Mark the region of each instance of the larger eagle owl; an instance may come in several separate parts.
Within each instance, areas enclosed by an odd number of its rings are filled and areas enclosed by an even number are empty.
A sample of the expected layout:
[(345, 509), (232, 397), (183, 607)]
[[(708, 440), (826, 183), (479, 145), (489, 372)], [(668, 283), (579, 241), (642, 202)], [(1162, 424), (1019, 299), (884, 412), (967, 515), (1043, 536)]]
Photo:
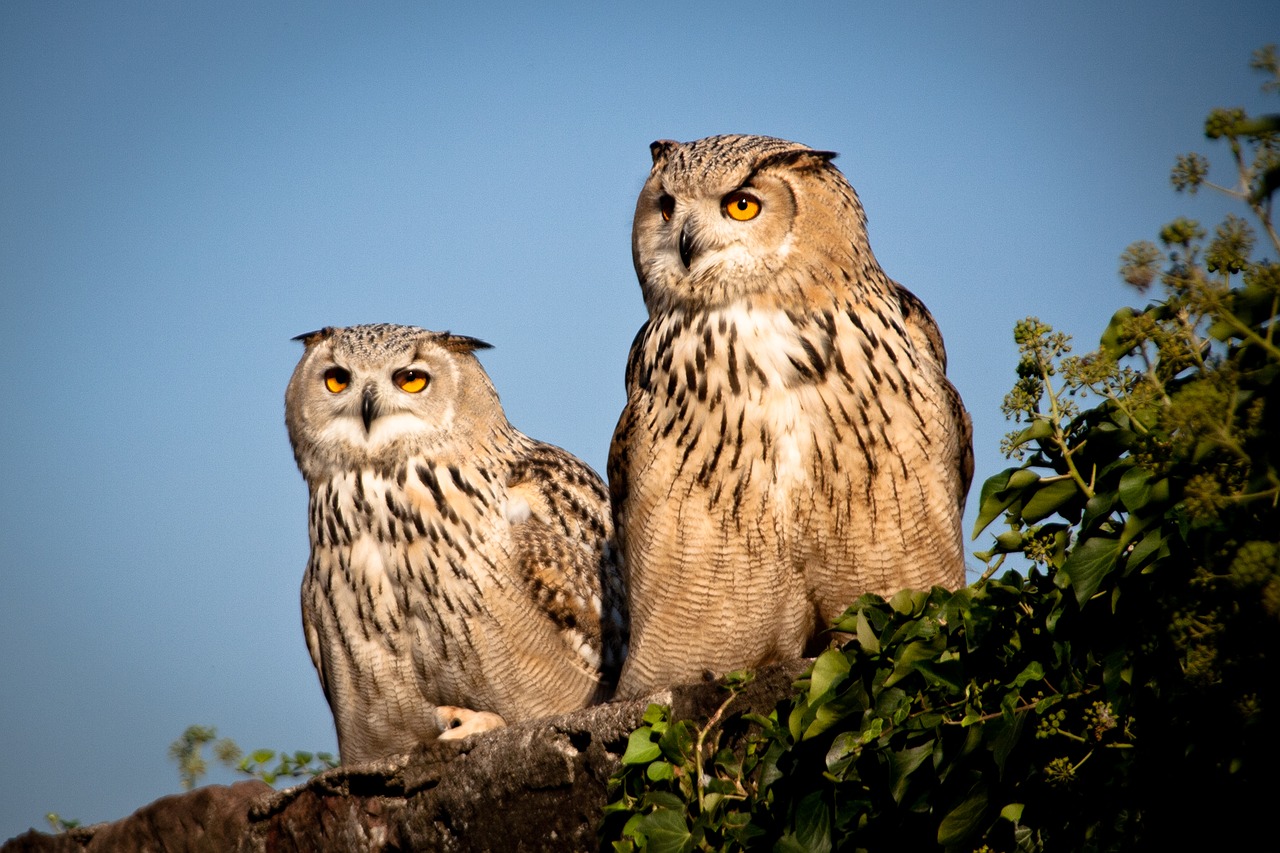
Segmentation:
[(962, 586), (965, 571), (960, 524), (972, 472), (971, 423), (947, 375), (940, 332), (922, 302), (883, 273), (868, 244), (864, 211), (853, 189), (831, 161), (835, 154), (774, 138), (737, 135), (652, 144), (653, 168), (636, 204), (632, 255), (649, 315), (632, 345), (626, 373), (627, 401), (614, 435), (608, 469), (616, 528), (631, 602), (631, 644), (617, 693), (631, 697), (702, 674), (755, 666), (814, 650), (832, 621), (863, 592), (890, 594), (903, 587)]
[(326, 329), (300, 337), (306, 348), (286, 392), (286, 422), (298, 465), (309, 487), (310, 556), (301, 589), (305, 639), (333, 714), (343, 762), (362, 761), (409, 750), (414, 745), (585, 706), (610, 696), (625, 644), (625, 600), (615, 560), (605, 485), (592, 470), (562, 449), (530, 439), (508, 423), (491, 382), (472, 351), (488, 345), (474, 339), (394, 324)]

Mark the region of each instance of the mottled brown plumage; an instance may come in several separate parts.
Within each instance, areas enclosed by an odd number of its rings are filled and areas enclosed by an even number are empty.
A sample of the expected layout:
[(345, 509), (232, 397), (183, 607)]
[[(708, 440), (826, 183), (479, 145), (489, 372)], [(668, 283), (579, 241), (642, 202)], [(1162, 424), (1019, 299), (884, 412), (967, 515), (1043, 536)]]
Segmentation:
[(862, 204), (827, 152), (768, 137), (722, 136), (686, 143), (654, 142), (652, 171), (637, 201), (632, 252), (649, 316), (632, 345), (627, 368), (627, 402), (616, 429), (608, 466), (614, 518), (632, 605), (631, 644), (618, 695), (636, 696), (679, 681), (797, 655), (824, 642), (823, 631), (859, 594), (935, 585), (959, 587), (965, 579), (960, 520), (973, 466), (969, 419), (946, 374), (941, 334), (924, 304), (884, 274), (868, 247)]
[(298, 464), (309, 486), (311, 554), (301, 589), (306, 641), (333, 713), (343, 762), (362, 761), (408, 750), (416, 745), (580, 707), (610, 696), (625, 646), (625, 596), (615, 560), (605, 485), (587, 466), (559, 448), (532, 440), (508, 424), (490, 380), (473, 354), (482, 341), (407, 326), (377, 325), (324, 330), (302, 337), (307, 347), (286, 393), (286, 419)]

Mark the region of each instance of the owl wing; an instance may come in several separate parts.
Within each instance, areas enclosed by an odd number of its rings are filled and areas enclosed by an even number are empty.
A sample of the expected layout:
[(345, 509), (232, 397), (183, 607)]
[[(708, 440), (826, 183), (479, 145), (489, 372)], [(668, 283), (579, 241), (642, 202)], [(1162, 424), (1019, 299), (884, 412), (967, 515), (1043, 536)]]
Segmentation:
[(974, 459), (972, 437), (972, 422), (958, 393), (950, 381), (945, 378), (947, 358), (942, 335), (931, 313), (922, 301), (904, 286), (894, 280), (890, 282), (898, 298), (907, 331), (918, 349), (931, 355), (944, 375), (941, 384), (947, 398), (946, 402), (958, 433), (959, 457), (957, 461), (961, 477), (960, 490), (962, 508), (974, 474)]
[(620, 416), (612, 438), (607, 465), (610, 502), (615, 533), (620, 547), (625, 528), (624, 521), (630, 489), (630, 468), (627, 449), (631, 446), (640, 415), (640, 407), (636, 398), (638, 392), (643, 393), (649, 390), (650, 378), (645, 371), (643, 353), (651, 324), (646, 321), (637, 332), (630, 347), (625, 369), (625, 383), (629, 399)]
[(302, 619), (305, 641), (310, 657), (317, 672), (326, 701), (332, 703), (333, 698), (331, 693), (317, 627), (314, 623), (312, 617), (312, 608), (307, 606), (306, 598), (312, 588), (309, 579), (304, 578), (304, 582), (302, 586)]
[(951, 386), (951, 392), (955, 407), (959, 409), (961, 433), (960, 440), (962, 445), (961, 468), (961, 506), (962, 510), (973, 479), (975, 467), (972, 434), (973, 430), (971, 417), (968, 412), (964, 409), (957, 392)]
[(513, 466), (508, 481), (508, 518), (513, 522), (514, 556), (521, 578), (536, 607), (551, 619), (567, 647), (610, 689), (616, 681), (626, 641), (626, 614), (625, 593), (618, 567), (605, 485), (591, 469), (561, 448), (533, 441)]
[(900, 283), (891, 280), (890, 283), (897, 296), (908, 333), (918, 349), (930, 354), (945, 374), (947, 364), (947, 357), (941, 333), (931, 313), (922, 301), (913, 293)]

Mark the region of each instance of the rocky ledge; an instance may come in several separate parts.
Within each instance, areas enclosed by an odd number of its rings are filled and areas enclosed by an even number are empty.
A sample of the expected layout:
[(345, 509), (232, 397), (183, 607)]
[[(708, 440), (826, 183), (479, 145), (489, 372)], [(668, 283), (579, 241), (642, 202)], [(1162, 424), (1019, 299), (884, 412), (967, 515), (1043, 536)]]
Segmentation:
[[(203, 788), (157, 800), (124, 819), (52, 835), (32, 831), (5, 842), (0, 853), (152, 851), (159, 853), (286, 853), (290, 851), (587, 851), (599, 849), (596, 833), (610, 775), (616, 770), (630, 732), (639, 725), (649, 702), (671, 705), (677, 718), (706, 720), (727, 695), (717, 681), (679, 686), (644, 700), (609, 703), (569, 714), (487, 732), (456, 743), (440, 743), (393, 759), (332, 769), (295, 788), (277, 791), (258, 781)], [(726, 731), (732, 733), (735, 718), (749, 711), (768, 713), (810, 662), (799, 660), (767, 667), (735, 701), (726, 717)]]

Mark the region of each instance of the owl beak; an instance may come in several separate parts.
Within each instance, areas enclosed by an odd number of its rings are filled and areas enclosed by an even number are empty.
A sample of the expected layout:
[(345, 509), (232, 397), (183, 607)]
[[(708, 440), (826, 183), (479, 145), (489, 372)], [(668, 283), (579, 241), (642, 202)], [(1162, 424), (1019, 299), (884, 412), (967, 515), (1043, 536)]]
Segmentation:
[(693, 241), (687, 226), (681, 232), (679, 242), (679, 253), (681, 261), (686, 269), (690, 267), (693, 251)]
[(375, 392), (373, 386), (366, 386), (363, 392), (361, 403), (361, 414), (366, 433), (370, 431), (372, 422), (378, 415), (378, 410)]

